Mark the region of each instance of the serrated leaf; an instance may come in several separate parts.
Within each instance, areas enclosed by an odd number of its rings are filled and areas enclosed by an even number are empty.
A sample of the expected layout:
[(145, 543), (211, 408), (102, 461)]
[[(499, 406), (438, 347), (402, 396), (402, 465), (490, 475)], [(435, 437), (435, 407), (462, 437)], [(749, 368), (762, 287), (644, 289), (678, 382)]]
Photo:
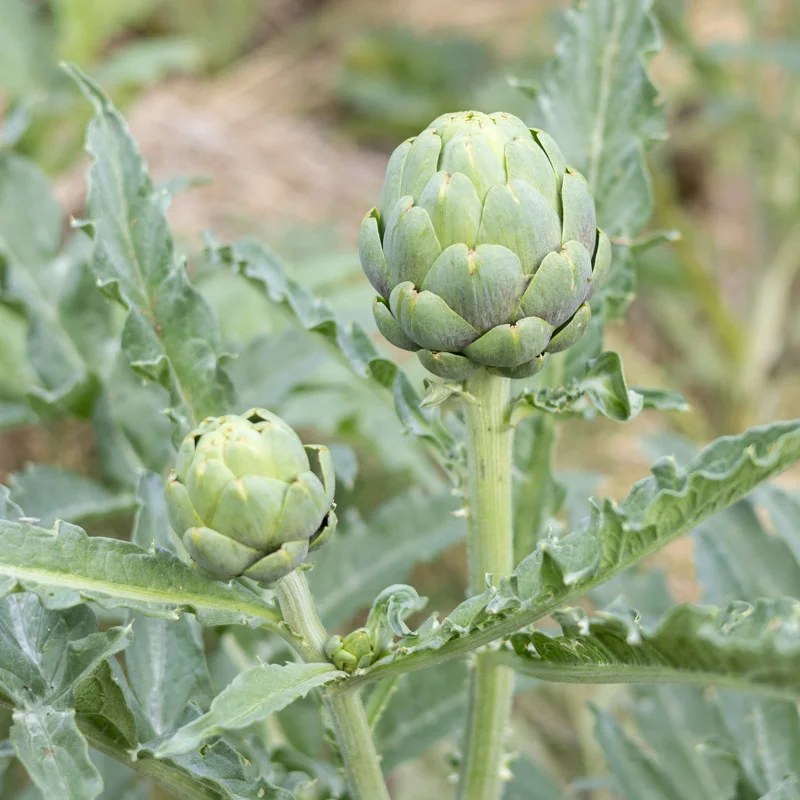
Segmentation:
[(10, 481), (13, 498), (28, 516), (37, 518), (45, 526), (53, 525), (57, 519), (74, 522), (128, 512), (134, 509), (134, 499), (131, 494), (114, 492), (93, 480), (65, 468), (46, 465), (28, 465), (23, 472), (11, 474)]
[(158, 757), (186, 753), (196, 748), (204, 740), (227, 731), (241, 729), (266, 718), (273, 713), (283, 708), (312, 689), (343, 677), (347, 674), (336, 669), (330, 663), (318, 664), (261, 665), (243, 672), (215, 698), (208, 713), (184, 726), (156, 747), (154, 754)]
[(104, 738), (110, 738), (127, 749), (135, 749), (138, 744), (138, 736), (135, 718), (127, 703), (124, 691), (114, 675), (109, 660), (104, 660), (89, 674), (77, 683), (73, 690), (73, 701), (76, 712), (82, 720), (87, 721), (103, 732)]
[(465, 535), (464, 521), (452, 515), (459, 505), (450, 495), (427, 497), (418, 492), (410, 492), (395, 498), (379, 509), (366, 523), (356, 518), (343, 521), (337, 531), (335, 547), (321, 549), (313, 559), (317, 567), (308, 574), (318, 611), (327, 625), (336, 628), (370, 603), (375, 595), (394, 581), (403, 580), (417, 563), (431, 560)]
[(251, 777), (242, 756), (223, 741), (218, 741), (190, 753), (155, 759), (151, 753), (145, 750), (139, 752), (138, 757), (146, 759), (153, 770), (157, 772), (165, 765), (179, 769), (206, 789), (204, 797), (227, 800), (294, 800), (291, 793), (273, 785), (263, 778)]
[[(313, 374), (324, 360), (325, 354), (313, 336), (297, 330), (294, 326), (288, 330), (255, 337), (247, 343), (231, 364), (229, 370), (244, 408), (256, 407), (275, 408), (285, 401), (289, 394)], [(291, 370), (285, 367), (291, 363)]]
[(443, 461), (452, 458), (456, 445), (454, 437), (442, 422), (438, 409), (421, 408), (422, 399), (407, 377), (394, 362), (381, 355), (364, 329), (356, 323), (345, 324), (338, 320), (329, 304), (315, 296), (288, 275), (276, 256), (255, 240), (245, 239), (230, 245), (209, 244), (209, 256), (213, 262), (223, 264), (233, 269), (255, 285), (272, 301), (288, 308), (302, 328), (323, 337), (331, 352), (346, 363), (357, 375), (389, 393), (401, 422), (411, 434), (429, 443)]
[(541, 412), (593, 418), (597, 411), (609, 418), (619, 422), (632, 420), (645, 408), (680, 411), (688, 411), (688, 404), (683, 396), (678, 392), (656, 389), (629, 389), (625, 380), (620, 355), (609, 351), (587, 362), (585, 374), (580, 380), (574, 379), (566, 386), (539, 389), (535, 392), (524, 392), (511, 403), (511, 423), (515, 424), (528, 416)]
[[(586, 176), (595, 198), (599, 224), (617, 243), (634, 241), (652, 214), (652, 188), (644, 157), (649, 143), (665, 136), (665, 112), (657, 91), (647, 74), (648, 63), (661, 47), (660, 35), (651, 13), (652, 0), (587, 0), (564, 12), (555, 54), (538, 83), (531, 123), (546, 130), (560, 145), (568, 162)], [(633, 298), (634, 266), (628, 247), (614, 245), (610, 277), (592, 302), (593, 324), (599, 332), (604, 320), (621, 318)], [(582, 351), (587, 345), (586, 341), (568, 353), (568, 361), (583, 364)]]
[(99, 796), (103, 788), (101, 776), (89, 757), (88, 744), (78, 728), (73, 710), (59, 711), (47, 707), (35, 706), (29, 709), (15, 711), (13, 717), (14, 722), (10, 734), (16, 753), (34, 783), (45, 797), (63, 798), (67, 800), (93, 800)]
[[(29, 400), (36, 412), (48, 416), (69, 412), (87, 417), (99, 390), (96, 364), (91, 364), (98, 349), (105, 345), (111, 321), (108, 310), (91, 282), (86, 290), (88, 272), (85, 264), (87, 249), (84, 237), (75, 236), (60, 256), (63, 225), (62, 213), (46, 177), (37, 165), (9, 151), (0, 153), (0, 301), (20, 307), (28, 322), (28, 357), (42, 384), (29, 387)], [(74, 325), (73, 311), (76, 295), (81, 295), (81, 325)]]
[(97, 621), (92, 611), (85, 606), (59, 611), (48, 610), (42, 606), (35, 595), (28, 593), (17, 593), (0, 600), (0, 690), (20, 708), (26, 708), (38, 703), (45, 703), (61, 709), (69, 705), (72, 690), (76, 682), (81, 680), (109, 656), (123, 649), (130, 640), (130, 628), (112, 628), (102, 633), (97, 633)]
[(466, 718), (467, 704), (467, 667), (462, 661), (454, 661), (430, 670), (402, 677), (400, 682), (376, 728), (376, 745), (381, 754), (384, 768), (387, 772), (400, 763), (420, 757), (433, 744), (461, 729)]
[(647, 73), (648, 62), (661, 47), (660, 36), (651, 13), (652, 0), (588, 0), (564, 14), (556, 53), (540, 83), (533, 120), (558, 140), (568, 162), (585, 175), (593, 191), (598, 206), (598, 224), (611, 236), (636, 237), (650, 216), (652, 205), (650, 183), (644, 159), (645, 149), (649, 143), (664, 136), (665, 112), (657, 91)]
[(69, 608), (90, 599), (105, 608), (129, 608), (149, 616), (176, 619), (184, 612), (194, 613), (204, 625), (243, 624), (278, 630), (280, 616), (275, 606), (260, 594), (237, 582), (224, 583), (207, 579), (165, 550), (146, 550), (133, 543), (99, 537), (88, 537), (84, 530), (62, 522), (50, 531), (25, 523), (0, 521), (0, 592), (5, 594), (21, 588), (35, 592), (48, 608)]
[[(190, 701), (205, 705), (211, 698), (211, 684), (205, 657), (201, 630), (198, 621), (187, 615), (175, 620), (150, 618), (140, 614), (131, 614), (129, 618), (133, 625), (134, 639), (126, 654), (126, 665), (130, 687), (152, 728), (152, 735), (161, 735), (174, 726)], [(139, 507), (132, 539), (134, 543), (144, 547), (154, 543), (160, 546), (171, 545), (162, 478), (154, 473), (143, 473), (137, 493)]]
[(130, 628), (112, 628), (104, 632), (97, 632), (97, 621), (92, 611), (85, 605), (61, 611), (47, 611), (31, 593), (17, 593), (0, 600), (0, 690), (14, 708), (10, 737), (16, 753), (25, 766), (33, 782), (45, 796), (86, 800), (97, 797), (102, 789), (102, 780), (89, 758), (87, 742), (78, 728), (73, 704), (88, 676), (101, 674), (108, 658), (123, 649), (130, 640)]
[(787, 697), (800, 697), (800, 640), (795, 632), (800, 628), (800, 602), (789, 598), (761, 599), (753, 606), (741, 602), (732, 604), (724, 611), (711, 607), (683, 605), (672, 608), (655, 627), (649, 630), (641, 625), (633, 612), (605, 613), (591, 620), (583, 609), (572, 609), (554, 614), (562, 629), (562, 636), (552, 637), (540, 631), (514, 634), (511, 638), (512, 650), (497, 657), (520, 672), (545, 680), (578, 683), (681, 683), (705, 686), (713, 685)]
[(177, 263), (165, 215), (168, 194), (154, 189), (145, 164), (124, 120), (95, 83), (72, 65), (67, 71), (95, 108), (95, 114), (87, 136), (87, 149), (92, 157), (87, 205), (95, 246), (92, 266), (103, 291), (129, 309), (122, 337), (122, 346), (133, 368), (147, 379), (158, 383), (169, 391), (172, 415), (177, 423), (177, 440), (202, 417), (229, 412), (234, 404), (232, 384), (222, 367), (217, 319), (204, 299), (190, 284), (183, 265)]
[[(702, 690), (691, 687), (671, 686), (653, 686), (635, 691), (632, 715), (645, 748), (680, 795), (688, 800), (735, 800), (737, 785), (737, 768), (725, 749), (725, 729), (716, 708), (705, 700)], [(655, 785), (642, 784), (654, 797), (660, 797)], [(632, 787), (627, 786), (624, 795), (632, 800), (640, 795), (632, 795)], [(607, 742), (602, 746), (608, 757)]]
[(670, 593), (665, 573), (660, 569), (643, 567), (624, 571), (608, 582), (603, 584), (592, 590), (591, 596), (597, 606), (601, 608), (607, 606), (624, 604), (635, 609), (645, 627), (653, 627), (674, 605), (674, 601)]
[(549, 614), (570, 600), (604, 583), (717, 512), (748, 494), (755, 486), (800, 461), (800, 421), (789, 421), (753, 428), (738, 436), (721, 437), (698, 454), (684, 469), (667, 459), (653, 465), (653, 475), (637, 483), (626, 499), (619, 505), (609, 500), (596, 506), (583, 527), (561, 538), (541, 541), (536, 551), (521, 562), (509, 579), (464, 602), (442, 621), (434, 617), (425, 622), (413, 635), (406, 638), (395, 653), (349, 681), (353, 684), (379, 680), (391, 674), (408, 671), (461, 655), (493, 640), (507, 636)]
[(733, 745), (733, 751), (744, 780), (759, 793), (764, 793), (778, 786), (800, 763), (800, 720), (797, 703), (754, 698), (737, 692), (724, 691), (719, 693), (715, 702)]
[(111, 481), (134, 489), (141, 469), (163, 472), (175, 455), (170, 438), (174, 426), (162, 410), (170, 404), (167, 392), (159, 385), (146, 382), (132, 370), (122, 355), (119, 353), (106, 381), (106, 391), (95, 403), (91, 420), (97, 445), (98, 453), (104, 473)]
[(784, 540), (765, 531), (757, 514), (755, 504), (748, 499), (726, 509), (715, 518), (700, 525), (692, 534), (695, 541), (695, 570), (703, 591), (703, 601), (722, 605), (735, 599), (751, 602), (760, 597), (786, 595), (800, 598), (800, 566)]
[(668, 774), (656, 763), (655, 759), (643, 750), (639, 745), (626, 735), (620, 724), (608, 713), (596, 710), (595, 736), (601, 746), (614, 778), (614, 783), (626, 800), (637, 800), (643, 795), (659, 800), (685, 800), (673, 783)]
[[(418, 437), (409, 436), (391, 405), (391, 399), (382, 390), (366, 392), (364, 383), (354, 380), (348, 368), (329, 359), (316, 374), (313, 381), (297, 387), (279, 408), (281, 416), (295, 428), (312, 428), (319, 431), (319, 435), (338, 438), (344, 433), (353, 444), (360, 444), (378, 459), (388, 472), (404, 473), (432, 494), (446, 489), (452, 484), (430, 456), (429, 450)], [(457, 460), (445, 460), (449, 466)]]

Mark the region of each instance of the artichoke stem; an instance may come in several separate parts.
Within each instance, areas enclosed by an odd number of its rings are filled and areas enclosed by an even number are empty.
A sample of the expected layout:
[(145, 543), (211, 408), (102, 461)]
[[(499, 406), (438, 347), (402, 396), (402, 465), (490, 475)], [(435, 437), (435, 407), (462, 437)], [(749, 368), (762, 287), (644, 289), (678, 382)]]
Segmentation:
[[(510, 392), (510, 379), (489, 374), (481, 368), (466, 381), (466, 391), (471, 397), (465, 403), (468, 438), (469, 566), (471, 595), (479, 594), (485, 589), (487, 573), (495, 585), (513, 571), (512, 469), (513, 430), (507, 421)], [(479, 654), (471, 675), (468, 723), (458, 794), (459, 800), (499, 800), (505, 779), (505, 740), (510, 719), (514, 672), (491, 661), (487, 654)]]
[[(353, 800), (390, 800), (364, 707), (357, 690), (346, 690), (322, 695), (332, 720), (337, 743), (344, 763), (348, 788)], [(273, 587), (285, 621), (295, 636), (294, 646), (307, 663), (328, 662), (323, 646), (329, 637), (318, 616), (303, 569), (295, 571), (275, 582)]]

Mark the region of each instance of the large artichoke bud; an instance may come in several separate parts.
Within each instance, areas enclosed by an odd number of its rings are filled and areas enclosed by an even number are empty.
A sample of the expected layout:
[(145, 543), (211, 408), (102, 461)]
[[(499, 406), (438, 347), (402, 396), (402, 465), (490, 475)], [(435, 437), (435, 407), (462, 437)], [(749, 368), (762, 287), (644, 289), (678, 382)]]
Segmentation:
[(479, 366), (506, 377), (527, 377), (540, 369), (545, 353), (562, 351), (576, 342), (586, 329), (591, 314), (587, 302), (608, 273), (611, 259), (610, 239), (596, 227), (595, 206), (585, 178), (567, 165), (556, 143), (544, 131), (528, 129), (520, 119), (505, 113), (462, 112), (440, 116), (421, 134), (400, 144), (389, 160), (379, 208), (368, 212), (361, 225), (359, 248), (363, 268), (379, 295), (373, 309), (379, 330), (395, 346), (417, 352), (422, 364), (437, 376), (461, 381)]
[(167, 483), (167, 495), (170, 524), (183, 541), (192, 559), (220, 580), (244, 576), (269, 584), (288, 574), (303, 562), (310, 548), (318, 546), (335, 529), (336, 519), (333, 508), (335, 478), (330, 452), (326, 447), (315, 445), (304, 446), (297, 435), (282, 419), (264, 409), (253, 409), (241, 416), (231, 415), (207, 419), (184, 439), (178, 454), (176, 465)]

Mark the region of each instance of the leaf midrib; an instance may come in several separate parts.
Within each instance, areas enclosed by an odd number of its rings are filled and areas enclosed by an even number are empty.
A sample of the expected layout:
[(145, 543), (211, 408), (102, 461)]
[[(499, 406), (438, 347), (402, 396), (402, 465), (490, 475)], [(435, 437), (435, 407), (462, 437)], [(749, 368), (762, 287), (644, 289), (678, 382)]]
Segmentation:
[(220, 598), (210, 602), (206, 595), (183, 591), (173, 600), (174, 595), (167, 591), (158, 591), (131, 587), (128, 592), (114, 591), (112, 587), (118, 584), (93, 578), (84, 578), (73, 580), (49, 571), (32, 568), (10, 567), (0, 563), (0, 575), (6, 575), (20, 581), (31, 580), (44, 587), (68, 588), (79, 592), (96, 590), (112, 598), (136, 600), (148, 603), (154, 601), (161, 604), (168, 604), (176, 607), (173, 613), (175, 619), (179, 618), (178, 609), (190, 607), (200, 609), (231, 611), (260, 619), (263, 627), (273, 629), (279, 633), (279, 620), (277, 611), (263, 606), (249, 604), (245, 602), (226, 601)]
[(634, 684), (655, 684), (664, 683), (703, 686), (714, 686), (781, 699), (789, 699), (795, 702), (800, 698), (800, 690), (779, 687), (766, 683), (754, 683), (743, 676), (703, 670), (682, 669), (662, 666), (646, 667), (620, 664), (611, 666), (597, 664), (575, 665), (553, 662), (535, 661), (507, 651), (493, 655), (497, 660), (521, 673), (553, 682), (564, 683), (603, 684), (629, 683)]
[(592, 131), (587, 177), (590, 188), (594, 191), (598, 191), (597, 182), (600, 161), (605, 141), (604, 135), (614, 66), (619, 54), (619, 42), (623, 19), (622, 10), (618, 1), (614, 3), (614, 20), (611, 33), (606, 42), (603, 54), (597, 113)]

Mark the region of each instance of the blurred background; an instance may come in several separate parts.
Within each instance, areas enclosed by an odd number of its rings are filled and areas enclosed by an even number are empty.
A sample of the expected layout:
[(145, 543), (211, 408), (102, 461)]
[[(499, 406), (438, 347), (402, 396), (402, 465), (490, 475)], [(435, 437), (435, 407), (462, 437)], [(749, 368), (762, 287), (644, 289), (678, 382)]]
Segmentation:
[[(74, 61), (99, 80), (125, 114), (155, 179), (178, 190), (169, 215), (193, 278), (217, 308), (230, 349), (242, 356), (232, 369), (247, 375), (247, 405), (272, 405), (315, 437), (340, 443), (340, 465), (357, 456), (360, 474), (343, 501), (367, 515), (390, 486), (399, 491), (419, 481), (427, 468), (387, 411), (362, 407), (346, 377), (338, 378), (298, 336), (281, 339), (286, 321), (248, 285), (220, 274), (202, 258), (202, 233), (209, 231), (222, 240), (254, 234), (281, 255), (298, 281), (330, 300), (337, 312), (372, 329), (370, 288), (359, 267), (355, 247), (360, 219), (378, 197), (388, 153), (442, 112), (467, 108), (528, 114), (531, 102), (508, 79), (529, 79), (552, 55), (564, 2), (557, 0), (132, 0), (0, 0), (0, 108), (4, 145), (33, 160), (47, 173), (66, 215), (82, 216), (88, 160), (81, 150), (88, 107), (58, 67), (60, 60)], [(651, 67), (669, 110), (669, 137), (649, 153), (656, 207), (650, 228), (681, 230), (678, 242), (636, 252), (637, 296), (625, 320), (608, 328), (606, 347), (621, 352), (630, 384), (679, 389), (692, 403), (688, 414), (644, 415), (625, 427), (603, 419), (571, 424), (562, 431), (555, 463), (596, 493), (620, 497), (657, 456), (762, 422), (800, 414), (800, 47), (800, 4), (795, 0), (658, 0), (654, 6), (666, 45)], [(554, 689), (521, 696), (515, 730), (562, 785), (603, 766), (582, 707), (587, 696)], [(40, 461), (97, 477), (99, 458), (89, 423), (72, 419), (0, 428), (0, 482)], [(0, 402), (11, 406), (37, 382), (26, 356), (24, 316), (0, 306)], [(416, 571), (411, 581), (432, 598), (431, 608), (447, 609), (462, 598), (464, 557), (458, 545)], [(400, 765), (391, 776), (397, 797), (429, 797), (448, 782), (441, 750), (423, 763)], [(691, 555), (697, 541), (687, 537), (658, 556), (669, 591), (680, 600), (700, 599)], [(415, 358), (393, 351), (415, 377), (421, 377)], [(613, 797), (601, 782), (586, 790), (592, 798)], [(291, 344), (293, 374), (277, 369)], [(797, 471), (781, 478), (788, 488), (800, 488)], [(327, 399), (325, 427), (319, 425), (321, 396)]]

